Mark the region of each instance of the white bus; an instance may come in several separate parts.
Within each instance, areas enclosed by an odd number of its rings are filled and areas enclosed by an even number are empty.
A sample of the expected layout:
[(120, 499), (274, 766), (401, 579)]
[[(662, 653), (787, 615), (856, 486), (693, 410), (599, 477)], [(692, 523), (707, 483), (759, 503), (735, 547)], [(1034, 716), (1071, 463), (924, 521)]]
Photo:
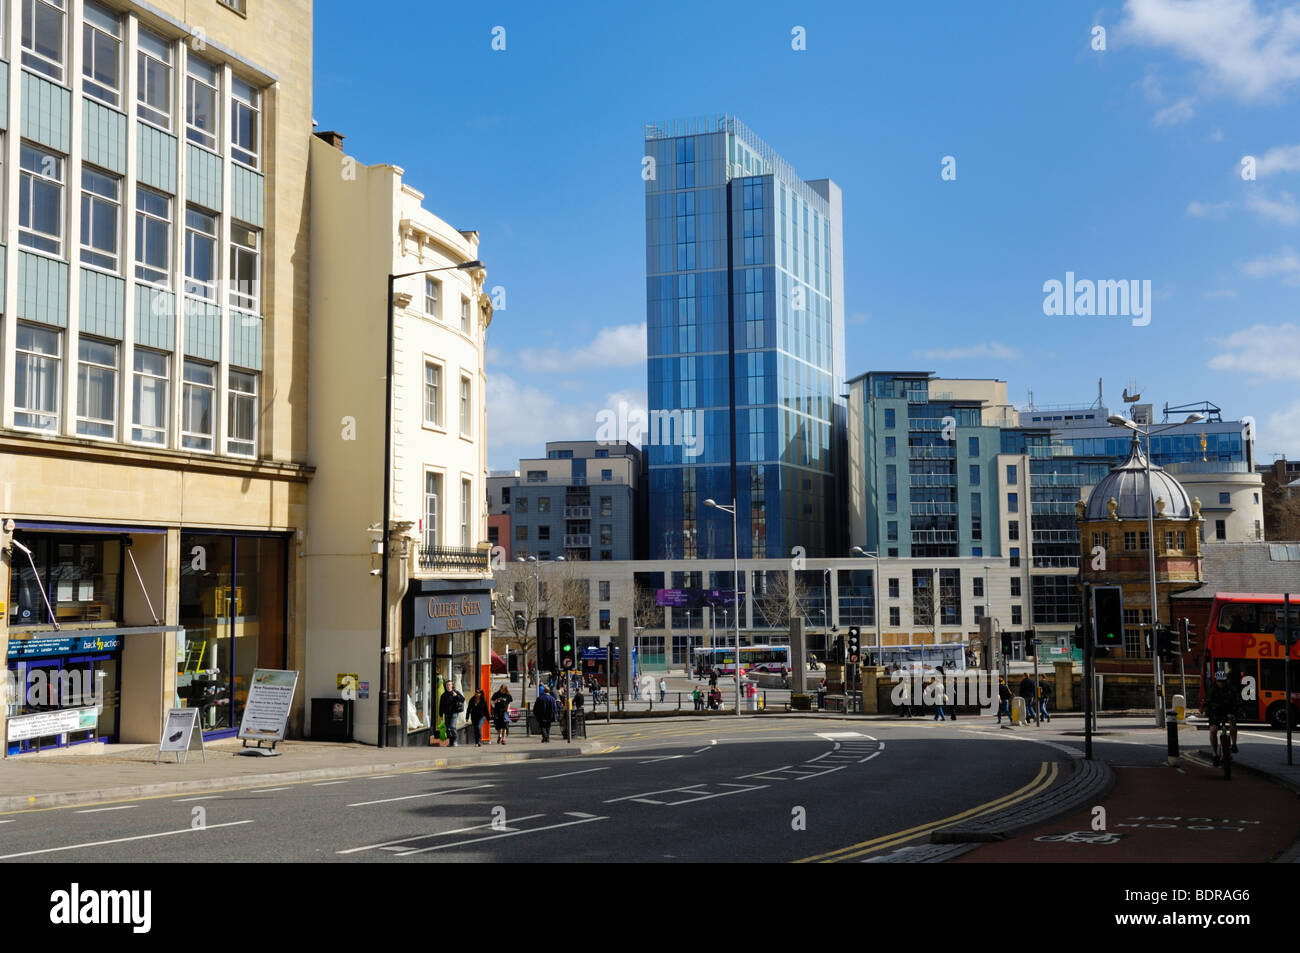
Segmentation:
[[(741, 675), (753, 672), (790, 673), (790, 647), (786, 645), (764, 645), (742, 646), (740, 650)], [(707, 647), (693, 647), (691, 661), (692, 671), (696, 677), (703, 678), (714, 672), (720, 676), (735, 676), (735, 646)]]

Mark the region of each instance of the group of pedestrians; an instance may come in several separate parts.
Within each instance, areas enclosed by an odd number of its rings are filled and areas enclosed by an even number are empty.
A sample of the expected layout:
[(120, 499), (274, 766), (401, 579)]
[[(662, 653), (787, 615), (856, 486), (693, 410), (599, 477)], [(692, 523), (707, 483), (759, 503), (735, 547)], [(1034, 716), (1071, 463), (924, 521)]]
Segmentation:
[(947, 707), (952, 720), (957, 720), (958, 714), (952, 698), (943, 680), (937, 677), (931, 677), (923, 686), (921, 696), (914, 705), (911, 696), (911, 679), (903, 678), (899, 683), (900, 691), (897, 710), (901, 717), (923, 717), (925, 709), (928, 705), (933, 705), (933, 721), (948, 721), (948, 715), (944, 713)]
[[(1024, 701), (1025, 724), (1032, 720), (1039, 725), (1051, 720), (1049, 706), (1052, 696), (1052, 689), (1045, 675), (1040, 675), (1037, 684), (1031, 675), (1025, 674), (1018, 686), (1017, 695)], [(1012, 716), (1011, 703), (1014, 697), (1004, 678), (999, 678), (997, 724), (1001, 724), (1004, 714), (1010, 723), (1015, 724)]]
[(708, 710), (720, 710), (722, 703), (722, 694), (715, 683), (706, 694), (703, 689), (697, 686), (692, 691), (693, 706), (695, 711)]

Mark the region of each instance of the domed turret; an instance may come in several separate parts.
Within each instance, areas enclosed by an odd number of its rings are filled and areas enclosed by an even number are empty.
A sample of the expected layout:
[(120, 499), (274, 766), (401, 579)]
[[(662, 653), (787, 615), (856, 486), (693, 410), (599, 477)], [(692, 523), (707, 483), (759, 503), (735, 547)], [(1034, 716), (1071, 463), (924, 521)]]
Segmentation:
[(1116, 467), (1094, 487), (1088, 498), (1084, 519), (1090, 520), (1127, 520), (1146, 519), (1154, 501), (1154, 516), (1159, 519), (1192, 519), (1194, 514), (1191, 501), (1180, 483), (1159, 466), (1152, 466), (1150, 473), (1150, 493), (1147, 492), (1146, 458), (1138, 438), (1135, 434), (1129, 458), (1123, 463)]

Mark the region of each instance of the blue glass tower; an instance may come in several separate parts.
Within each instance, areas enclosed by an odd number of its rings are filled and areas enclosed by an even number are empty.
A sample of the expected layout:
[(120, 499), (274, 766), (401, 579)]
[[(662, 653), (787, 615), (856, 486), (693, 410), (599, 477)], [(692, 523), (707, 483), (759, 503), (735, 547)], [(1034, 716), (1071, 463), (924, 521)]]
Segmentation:
[(837, 474), (845, 449), (843, 270), (840, 189), (829, 179), (806, 181), (736, 118), (724, 117), (645, 126), (648, 377), (650, 558), (715, 558), (732, 556), (732, 529), (729, 515), (703, 506), (706, 499), (737, 506), (740, 558), (783, 557), (798, 545), (810, 556), (842, 555), (847, 528), (846, 501)]

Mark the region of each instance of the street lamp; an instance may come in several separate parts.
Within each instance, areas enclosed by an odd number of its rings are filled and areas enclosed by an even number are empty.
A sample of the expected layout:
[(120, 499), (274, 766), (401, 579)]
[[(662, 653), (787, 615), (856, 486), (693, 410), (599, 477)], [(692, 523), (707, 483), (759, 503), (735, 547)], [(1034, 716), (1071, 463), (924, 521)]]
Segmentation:
[(484, 268), (480, 260), (471, 260), (448, 266), (388, 275), (387, 284), (385, 406), (383, 481), (384, 488), (383, 515), (380, 531), (382, 562), (381, 566), (380, 675), (377, 747), (386, 747), (387, 710), (389, 690), (388, 681), (388, 657), (390, 645), (388, 597), (389, 593), (389, 570), (390, 556), (389, 541), (391, 514), (392, 410), (392, 382), (394, 357), (395, 307), (395, 282), (399, 279), (449, 270), (476, 270)]
[(873, 614), (876, 630), (876, 636), (877, 664), (883, 664), (880, 659), (883, 648), (883, 641), (880, 616), (878, 595), (880, 582), (880, 551), (867, 551), (859, 546), (853, 546), (851, 554), (875, 558), (875, 567), (873, 579)]
[(1165, 727), (1165, 711), (1162, 703), (1163, 689), (1163, 672), (1157, 644), (1158, 618), (1159, 613), (1155, 556), (1154, 515), (1154, 505), (1151, 488), (1151, 436), (1179, 426), (1196, 423), (1206, 418), (1201, 412), (1189, 415), (1181, 424), (1172, 424), (1156, 429), (1142, 429), (1136, 422), (1118, 415), (1111, 415), (1106, 419), (1109, 424), (1133, 430), (1140, 449), (1140, 436), (1147, 437), (1147, 447), (1145, 455), (1146, 506), (1147, 510), (1151, 616), (1150, 640), (1152, 652), (1153, 667), (1155, 719), (1157, 728)]
[(739, 595), (740, 585), (739, 581), (737, 511), (735, 497), (730, 506), (720, 505), (710, 498), (704, 501), (705, 506), (725, 512), (731, 516), (733, 525), (733, 600), (735, 615), (735, 634), (736, 652), (734, 662), (736, 698), (736, 713), (739, 718), (741, 714), (740, 678), (741, 665)]

